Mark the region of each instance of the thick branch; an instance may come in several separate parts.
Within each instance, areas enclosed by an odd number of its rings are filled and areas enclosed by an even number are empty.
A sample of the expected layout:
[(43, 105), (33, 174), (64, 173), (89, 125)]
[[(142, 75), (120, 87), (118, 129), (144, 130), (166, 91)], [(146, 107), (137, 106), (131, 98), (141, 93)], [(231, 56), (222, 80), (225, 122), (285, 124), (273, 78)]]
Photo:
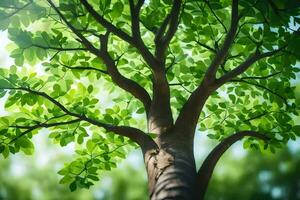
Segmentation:
[(157, 31), (156, 30), (154, 42), (157, 44), (161, 42), (162, 38), (163, 37), (167, 27), (170, 20), (170, 14), (168, 14), (165, 18), (160, 27)]
[[(201, 111), (206, 101), (209, 96), (216, 88), (215, 84), (214, 84), (216, 72), (220, 64), (222, 64), (228, 53), (228, 51), (234, 40), (238, 25), (239, 20), (238, 11), (238, 0), (232, 0), (231, 22), (230, 29), (227, 34), (224, 42), (222, 46), (214, 58), (208, 69), (202, 82), (192, 94), (184, 105), (180, 112), (175, 124), (176, 129), (180, 129), (181, 131), (179, 132), (187, 132), (184, 134), (188, 134), (189, 137), (193, 137), (197, 122)], [(181, 130), (185, 126), (188, 131)], [(189, 127), (186, 127), (187, 123), (190, 123)]]
[[(149, 95), (144, 88), (143, 88), (135, 82), (131, 80), (126, 78), (120, 74), (115, 65), (114, 62), (110, 56), (107, 51), (107, 47), (108, 33), (105, 37), (107, 38), (105, 40), (101, 39), (101, 50), (96, 49), (75, 27), (70, 23), (53, 3), (51, 0), (47, 0), (50, 4), (53, 7), (60, 17), (66, 24), (80, 39), (84, 46), (86, 46), (90, 52), (101, 58), (107, 66), (109, 75), (110, 75), (115, 83), (119, 86), (132, 94), (137, 98), (142, 101), (145, 107), (146, 112), (148, 110), (151, 103), (151, 99), (150, 99)], [(88, 4), (86, 0), (81, 0), (81, 1), (89, 12), (104, 26), (109, 30), (112, 30), (113, 33), (120, 35), (126, 40), (128, 35), (115, 27), (110, 23), (103, 18)]]
[(205, 82), (202, 82), (198, 88), (192, 92), (192, 93), (187, 101), (183, 106), (175, 123), (175, 129), (182, 133), (187, 135), (187, 137), (193, 138), (193, 137), (200, 113), (206, 101), (211, 93), (212, 92), (213, 92), (215, 88)]
[(142, 102), (145, 108), (147, 115), (148, 115), (150, 109), (151, 103), (151, 99), (147, 91), (137, 83), (134, 81), (123, 76), (119, 71), (113, 59), (109, 54), (107, 50), (107, 45), (109, 34), (108, 32), (106, 35), (101, 36), (100, 40), (101, 42), (100, 57), (106, 65), (108, 74), (110, 75), (114, 83), (115, 83), (120, 87), (130, 93)]
[[(215, 91), (219, 87), (225, 83), (232, 80), (232, 79), (241, 74), (249, 68), (252, 64), (261, 59), (272, 56), (286, 48), (286, 46), (284, 46), (273, 51), (264, 53), (260, 53), (258, 50), (252, 55), (243, 63), (231, 71), (228, 72), (224, 75), (218, 79), (213, 82), (209, 83), (204, 80), (201, 84), (192, 94), (184, 106), (175, 124), (179, 128), (184, 126), (185, 122), (192, 122), (191, 129), (196, 127), (197, 120), (206, 100), (211, 92)], [(275, 95), (274, 92), (266, 88), (263, 88)], [(286, 103), (286, 99), (281, 96), (280, 98)], [(244, 80), (241, 81), (249, 83)]]
[[(86, 1), (88, 0), (80, 0), (81, 2), (85, 7), (88, 12), (94, 17), (97, 22), (107, 29), (107, 31), (112, 33), (114, 34), (123, 40), (127, 42), (138, 49), (138, 50), (144, 59), (153, 70), (155, 70), (159, 67), (158, 63), (152, 54), (141, 40), (137, 40), (126, 33), (120, 29), (116, 27), (111, 23), (106, 20), (105, 18), (98, 14), (96, 10)], [(141, 4), (143, 2), (139, 1), (141, 2), (137, 4), (135, 8), (137, 9)]]
[(169, 27), (167, 32), (163, 38), (162, 37), (162, 42), (166, 44), (163, 45), (167, 46), (176, 32), (179, 24), (179, 20), (180, 12), (182, 1), (180, 0), (174, 0), (173, 5), (171, 10), (170, 15)]
[(143, 5), (145, 0), (139, 0), (135, 6), (134, 1), (135, 0), (129, 0), (130, 10), (131, 15), (132, 33), (133, 37), (138, 40), (141, 40), (140, 31), (140, 22), (139, 18), (140, 10), (142, 6)]
[(232, 44), (234, 40), (238, 26), (239, 19), (238, 10), (238, 0), (232, 0), (231, 22), (230, 28), (227, 34), (223, 44), (222, 46), (214, 58), (208, 69), (206, 73), (205, 78), (208, 81), (214, 81), (216, 73), (217, 70), (219, 65), (223, 62), (226, 57), (228, 53), (228, 51)]
[[(170, 13), (166, 17), (158, 31), (155, 38), (156, 50), (156, 57), (161, 61), (159, 62), (164, 62), (165, 56), (165, 52), (169, 44), (177, 30), (179, 23), (180, 19), (180, 13), (182, 2), (181, 0), (174, 0), (173, 3)], [(168, 24), (168, 28), (167, 30), (167, 26)], [(167, 31), (166, 33), (164, 32)]]
[(177, 29), (179, 23), (179, 19), (181, 4), (181, 0), (174, 0), (170, 13), (165, 19), (159, 30), (156, 35), (155, 42), (155, 57), (158, 62), (158, 68), (154, 71), (153, 84), (153, 98), (151, 107), (150, 112), (150, 117), (148, 121), (150, 131), (154, 133), (159, 134), (166, 132), (173, 126), (173, 118), (170, 103), (170, 90), (168, 82), (166, 75), (165, 62), (166, 57), (165, 52), (169, 44)]
[(203, 199), (210, 179), (212, 175), (214, 169), (218, 161), (223, 154), (231, 145), (240, 140), (244, 137), (246, 136), (253, 137), (266, 141), (270, 139), (265, 135), (257, 132), (251, 131), (242, 131), (234, 134), (228, 137), (219, 143), (210, 153), (204, 161), (201, 167), (198, 172), (197, 183), (198, 190), (200, 195), (199, 199)]

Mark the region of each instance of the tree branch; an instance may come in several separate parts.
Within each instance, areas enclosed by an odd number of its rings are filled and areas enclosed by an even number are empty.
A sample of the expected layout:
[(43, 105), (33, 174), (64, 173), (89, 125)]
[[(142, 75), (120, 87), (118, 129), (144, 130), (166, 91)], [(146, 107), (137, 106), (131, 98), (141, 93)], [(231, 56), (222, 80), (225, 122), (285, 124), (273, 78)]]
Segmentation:
[(257, 83), (247, 81), (240, 79), (233, 79), (229, 81), (232, 82), (237, 82), (244, 83), (255, 86), (261, 88), (274, 95), (278, 97), (287, 105), (288, 105), (287, 99), (283, 97), (283, 96), (278, 93), (277, 93), (270, 89), (264, 86)]
[(139, 0), (135, 6), (134, 1), (135, 0), (129, 0), (130, 10), (131, 16), (132, 32), (133, 38), (138, 39), (136, 40), (141, 40), (140, 31), (140, 22), (139, 18), (140, 10), (142, 6), (143, 5), (145, 0)]
[[(142, 131), (138, 129), (132, 127), (124, 126), (117, 126), (109, 124), (104, 123), (95, 119), (89, 118), (83, 114), (74, 113), (70, 111), (63, 105), (59, 102), (47, 94), (43, 92), (36, 91), (29, 88), (20, 87), (16, 88), (10, 87), (3, 87), (5, 88), (0, 88), (0, 89), (17, 90), (25, 91), (33, 94), (36, 95), (43, 97), (51, 102), (59, 108), (65, 113), (78, 119), (82, 121), (85, 121), (96, 126), (103, 128), (107, 131), (110, 131), (115, 133), (116, 134), (127, 137), (141, 146), (142, 149), (148, 148), (150, 145), (152, 148), (155, 143), (150, 136), (146, 134)], [(24, 132), (29, 132), (35, 129), (37, 128), (35, 127), (26, 131)]]
[(25, 135), (36, 129), (41, 128), (47, 128), (57, 126), (65, 125), (74, 123), (79, 122), (82, 120), (80, 119), (76, 119), (72, 120), (63, 122), (49, 123), (47, 124), (46, 122), (42, 123), (39, 123), (33, 126), (9, 126), (12, 127), (22, 129), (28, 129), (15, 137), (9, 142), (10, 144), (14, 142)]
[(204, 2), (206, 3), (212, 13), (216, 19), (222, 26), (224, 28), (225, 32), (229, 32), (228, 31), (226, 27), (222, 21), (216, 14), (211, 6), (210, 2), (208, 1), (210, 0), (205, 0)]
[[(151, 115), (148, 121), (150, 131), (154, 133), (159, 134), (166, 132), (173, 126), (173, 118), (170, 103), (170, 90), (168, 82), (166, 75), (166, 71), (165, 64), (166, 57), (165, 53), (168, 46), (177, 29), (179, 22), (179, 17), (182, 0), (174, 0), (169, 16), (167, 16), (160, 28), (159, 32), (156, 34), (155, 43), (155, 57), (157, 61), (157, 68), (154, 72), (153, 83), (153, 98), (150, 111)], [(160, 33), (167, 31), (165, 35)], [(168, 25), (168, 31), (167, 29), (166, 25)], [(162, 37), (159, 39), (158, 41), (158, 37)]]
[[(138, 49), (138, 50), (144, 59), (153, 70), (155, 70), (159, 68), (161, 66), (159, 66), (157, 61), (152, 54), (144, 44), (141, 40), (137, 40), (126, 33), (120, 29), (116, 27), (111, 23), (109, 22), (103, 17), (97, 13), (95, 9), (86, 1), (88, 0), (80, 0), (80, 2), (84, 5), (86, 9), (95, 19), (99, 24), (106, 28), (108, 32), (110, 32), (114, 34), (123, 40), (127, 42)], [(137, 9), (141, 4), (142, 2), (140, 1), (135, 8)]]
[(170, 48), (169, 51), (172, 56), (170, 64), (166, 67), (165, 73), (169, 73), (168, 72), (175, 64), (177, 64), (176, 59), (176, 57), (172, 52)]
[(214, 81), (215, 79), (216, 72), (218, 68), (219, 65), (223, 62), (226, 57), (228, 53), (228, 51), (232, 44), (234, 40), (238, 26), (239, 19), (238, 10), (238, 0), (232, 0), (231, 20), (231, 23), (230, 28), (227, 34), (223, 44), (222, 46), (214, 58), (212, 62), (208, 68), (207, 73), (206, 71), (205, 77), (206, 81)]
[(267, 115), (268, 114), (272, 113), (274, 111), (269, 112), (265, 111), (260, 114), (249, 118), (245, 120), (242, 121), (245, 122), (249, 122), (256, 119), (260, 118)]
[(113, 60), (108, 53), (107, 50), (108, 35), (111, 31), (127, 41), (127, 35), (130, 39), (131, 37), (115, 27), (96, 12), (90, 5), (86, 0), (81, 0), (82, 3), (86, 8), (95, 18), (100, 23), (109, 30), (105, 36), (102, 35), (100, 38), (101, 42), (101, 47), (100, 51), (97, 49), (70, 23), (53, 3), (51, 0), (47, 0), (51, 6), (57, 12), (60, 17), (67, 25), (80, 39), (84, 46), (86, 46), (89, 51), (98, 57), (102, 59), (107, 66), (109, 75), (110, 75), (115, 83), (120, 87), (131, 93), (133, 95), (140, 100), (141, 100), (145, 107), (145, 110), (148, 111), (151, 103), (151, 99), (147, 91), (135, 82), (122, 76), (117, 69)]
[(115, 26), (100, 15), (94, 9), (87, 1), (88, 0), (80, 0), (80, 1), (84, 6), (89, 13), (93, 16), (96, 21), (104, 27), (110, 32), (116, 35), (125, 41), (131, 44), (133, 44), (134, 43), (133, 38), (123, 31)]
[(181, 0), (174, 0), (172, 8), (170, 14), (169, 27), (167, 32), (163, 38), (162, 37), (162, 42), (166, 44), (163, 45), (167, 46), (176, 32), (179, 24), (180, 18), (179, 20), (181, 6), (182, 2)]
[[(287, 46), (285, 46), (271, 52), (261, 53), (258, 50), (243, 63), (230, 72), (228, 72), (220, 78), (213, 81), (206, 81), (205, 78), (198, 87), (191, 95), (187, 101), (184, 105), (176, 121), (175, 125), (176, 129), (181, 129), (185, 126), (188, 131), (184, 131), (191, 135), (194, 134), (194, 130), (196, 126), (200, 113), (209, 95), (219, 87), (225, 83), (231, 80), (249, 68), (252, 64), (260, 59), (271, 56), (284, 49)], [(186, 122), (188, 122), (192, 125), (190, 127), (186, 127)]]
[[(165, 56), (165, 52), (169, 44), (177, 30), (179, 23), (180, 19), (180, 13), (182, 2), (181, 0), (174, 0), (173, 3), (170, 13), (167, 15), (157, 33), (155, 38), (156, 50), (155, 54), (156, 56), (160, 61), (160, 62), (164, 62)], [(168, 26), (168, 30), (166, 30), (167, 28), (167, 24)], [(167, 31), (166, 33), (164, 32)]]
[(265, 76), (247, 76), (239, 78), (242, 80), (249, 79), (255, 79), (264, 80), (272, 77), (277, 75), (281, 73), (282, 72), (278, 72)]
[(201, 46), (214, 53), (218, 53), (216, 52), (218, 51), (213, 48), (199, 41), (196, 41), (197, 44)]
[(94, 67), (84, 66), (69, 66), (62, 63), (59, 64), (68, 69), (75, 70), (93, 70), (104, 74), (108, 74), (108, 72), (104, 70), (99, 69)]
[(182, 87), (185, 91), (191, 94), (193, 92), (191, 91), (184, 86), (185, 83), (184, 82), (182, 83), (170, 83), (169, 86), (178, 86)]
[(219, 87), (225, 83), (229, 81), (239, 75), (246, 71), (252, 64), (261, 59), (272, 56), (286, 48), (286, 46), (282, 46), (284, 47), (279, 48), (276, 50), (264, 53), (260, 53), (257, 48), (256, 52), (253, 55), (249, 56), (247, 60), (234, 69), (230, 71), (215, 81), (216, 85)]
[(82, 47), (74, 48), (70, 48), (58, 47), (48, 46), (44, 46), (36, 44), (32, 44), (31, 46), (40, 48), (46, 50), (51, 49), (49, 50), (64, 51), (85, 51), (89, 49), (86, 48), (80, 48)]
[(170, 20), (170, 14), (168, 14), (165, 18), (160, 27), (156, 32), (155, 34), (155, 38), (154, 40), (155, 44), (156, 44), (160, 43), (165, 32), (167, 27)]
[[(228, 51), (234, 40), (238, 25), (239, 20), (238, 9), (238, 0), (232, 0), (231, 22), (230, 29), (227, 34), (224, 42), (222, 46), (215, 56), (206, 73), (200, 85), (196, 88), (187, 101), (183, 106), (175, 123), (175, 128), (188, 135), (188, 137), (193, 137), (200, 113), (208, 97), (210, 96), (211, 92), (215, 91), (216, 87), (215, 85), (216, 73), (219, 65), (222, 64), (228, 53)], [(186, 127), (187, 122), (190, 124), (189, 127)], [(183, 130), (183, 127), (185, 127), (186, 131)]]
[(150, 109), (151, 103), (151, 99), (147, 91), (137, 83), (134, 81), (123, 76), (119, 71), (114, 61), (107, 51), (107, 44), (109, 35), (108, 31), (107, 34), (101, 36), (100, 38), (101, 46), (100, 53), (99, 55), (107, 67), (107, 71), (108, 73), (111, 77), (114, 83), (115, 83), (120, 87), (130, 93), (142, 102), (145, 108), (147, 116), (148, 114)]
[(55, 11), (63, 21), (72, 31), (81, 41), (82, 44), (92, 53), (96, 55), (99, 53), (99, 52), (78, 30), (70, 23), (60, 11), (51, 0), (47, 0), (50, 5)]
[(175, 123), (175, 130), (177, 130), (183, 134), (186, 134), (188, 138), (189, 137), (192, 138), (195, 133), (195, 129), (197, 124), (200, 113), (206, 101), (215, 88), (205, 82), (201, 81), (203, 82), (198, 86), (196, 90), (194, 90), (187, 101), (183, 106)]
[(198, 172), (197, 179), (197, 185), (200, 196), (199, 199), (203, 199), (206, 190), (208, 185), (214, 169), (218, 161), (227, 149), (231, 147), (231, 145), (240, 140), (246, 136), (253, 137), (266, 141), (268, 141), (270, 138), (263, 134), (257, 132), (251, 131), (240, 131), (226, 138), (217, 145), (210, 153), (204, 161), (201, 167)]

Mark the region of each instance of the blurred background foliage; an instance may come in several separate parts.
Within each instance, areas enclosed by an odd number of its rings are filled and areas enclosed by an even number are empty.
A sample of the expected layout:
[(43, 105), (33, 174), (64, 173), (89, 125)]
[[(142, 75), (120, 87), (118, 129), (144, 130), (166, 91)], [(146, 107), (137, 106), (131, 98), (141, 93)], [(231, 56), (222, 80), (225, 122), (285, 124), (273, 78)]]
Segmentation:
[[(58, 184), (60, 177), (56, 173), (62, 166), (66, 160), (71, 160), (72, 156), (72, 146), (68, 146), (63, 149), (58, 148), (49, 142), (45, 134), (40, 134), (35, 138), (36, 152), (33, 156), (18, 155), (14, 155), (5, 160), (1, 159), (0, 164), (0, 200), (112, 200), (147, 200), (147, 181), (141, 153), (139, 150), (133, 150), (125, 161), (122, 162), (118, 167), (109, 172), (102, 173), (99, 182), (89, 190), (85, 189), (81, 189), (74, 192), (70, 192), (68, 186)], [(280, 150), (275, 154), (268, 154), (253, 150), (243, 150), (241, 142), (237, 143), (231, 150), (226, 153), (217, 166), (207, 193), (206, 200), (232, 200), (236, 199), (251, 200), (300, 200), (300, 175), (299, 171), (300, 163), (300, 140), (290, 142), (287, 147)], [(216, 144), (204, 136), (197, 139), (207, 147), (211, 148)], [(201, 154), (197, 156), (198, 158), (197, 163), (201, 163), (205, 156)], [(209, 150), (206, 148), (206, 154)]]
[(84, 189), (73, 192), (69, 190), (68, 186), (59, 184), (60, 176), (56, 173), (62, 167), (64, 162), (72, 159), (73, 153), (73, 147), (69, 146), (61, 150), (56, 146), (52, 145), (45, 134), (40, 134), (35, 139), (36, 150), (34, 156), (28, 156), (20, 154), (11, 156), (10, 158), (3, 160), (1, 157), (0, 166), (0, 200), (83, 200), (106, 199), (142, 200), (147, 198), (147, 190), (146, 175), (142, 163), (142, 154), (135, 149), (127, 158), (120, 166), (112, 171), (101, 173), (100, 182), (89, 190)]
[(206, 200), (231, 200), (235, 199), (250, 200), (300, 200), (300, 175), (299, 171), (300, 163), (300, 151), (298, 150), (293, 152), (290, 148), (285, 148), (273, 155), (267, 155), (254, 151), (248, 152), (246, 156), (241, 159), (237, 159), (228, 153), (219, 164), (211, 182), (207, 193)]

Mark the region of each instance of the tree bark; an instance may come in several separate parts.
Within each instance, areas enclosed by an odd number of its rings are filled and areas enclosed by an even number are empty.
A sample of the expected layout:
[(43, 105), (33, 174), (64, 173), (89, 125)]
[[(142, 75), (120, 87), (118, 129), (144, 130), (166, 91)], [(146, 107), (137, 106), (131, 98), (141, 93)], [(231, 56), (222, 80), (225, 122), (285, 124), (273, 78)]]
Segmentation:
[(196, 192), (195, 191), (196, 172), (195, 163), (193, 159), (186, 158), (186, 156), (180, 152), (174, 149), (160, 149), (156, 151), (153, 151), (146, 161), (147, 170), (148, 174), (148, 179), (150, 199), (153, 200), (171, 199), (174, 200), (190, 200), (195, 199)]
[(145, 164), (148, 176), (148, 186), (150, 198), (152, 200), (192, 200), (196, 199), (196, 187), (195, 189), (197, 173), (195, 163), (193, 151), (193, 144), (185, 139), (181, 138), (180, 134), (177, 134), (173, 132), (168, 132), (170, 133), (165, 133), (159, 136), (155, 141), (157, 144), (157, 148), (151, 150), (144, 153)]

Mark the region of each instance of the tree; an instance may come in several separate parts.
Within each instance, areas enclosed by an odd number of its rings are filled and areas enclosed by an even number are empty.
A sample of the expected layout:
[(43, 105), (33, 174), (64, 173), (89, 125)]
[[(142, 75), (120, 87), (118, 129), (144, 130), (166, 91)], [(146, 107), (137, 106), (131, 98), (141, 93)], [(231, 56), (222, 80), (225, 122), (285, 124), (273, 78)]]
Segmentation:
[[(299, 33), (300, 15), (299, 3), (295, 1), (256, 1), (234, 0), (230, 1), (156, 0), (149, 1), (83, 0), (36, 1), (30, 0), (5, 0), (0, 2), (1, 8), (1, 30), (8, 30), (9, 38), (14, 44), (10, 46), (11, 57), (15, 59), (15, 65), (8, 70), (2, 69), (0, 82), (1, 96), (9, 94), (5, 106), (14, 113), (1, 118), (1, 144), (0, 151), (5, 157), (20, 150), (27, 154), (33, 153), (33, 145), (30, 139), (42, 128), (48, 128), (51, 132), (49, 137), (62, 146), (72, 142), (78, 143), (77, 158), (58, 173), (64, 176), (60, 183), (68, 183), (71, 190), (81, 187), (90, 187), (98, 178), (99, 171), (114, 167), (119, 158), (125, 156), (124, 145), (139, 146), (142, 150), (148, 175), (150, 199), (203, 199), (215, 165), (224, 152), (235, 142), (244, 138), (244, 147), (272, 151), (299, 135), (300, 126), (295, 124), (292, 117), (298, 114), (299, 108), (295, 103), (294, 92), (290, 82), (300, 70), (295, 65), (300, 55), (297, 49), (300, 43)], [(208, 137), (221, 141), (208, 156), (198, 171), (195, 166), (193, 151), (193, 140), (196, 129), (202, 131), (212, 129)], [(32, 65), (42, 61), (44, 68), (38, 67), (40, 73), (35, 73), (27, 64)], [(111, 102), (104, 102), (108, 90)]]

